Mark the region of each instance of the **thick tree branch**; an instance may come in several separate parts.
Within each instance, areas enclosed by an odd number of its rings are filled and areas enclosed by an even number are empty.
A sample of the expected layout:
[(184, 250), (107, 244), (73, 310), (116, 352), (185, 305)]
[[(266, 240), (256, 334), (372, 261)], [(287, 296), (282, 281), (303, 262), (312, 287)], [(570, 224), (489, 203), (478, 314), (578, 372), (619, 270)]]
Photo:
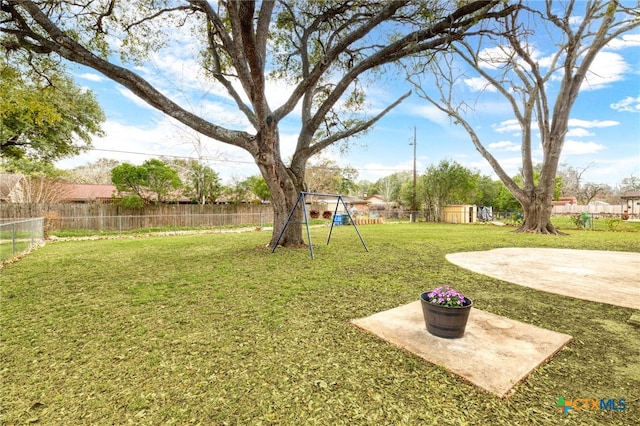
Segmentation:
[(97, 56), (69, 37), (45, 15), (33, 1), (22, 1), (21, 5), (41, 28), (49, 35), (50, 39), (45, 38), (24, 27), (25, 33), (38, 42), (40, 46), (69, 60), (88, 66), (101, 72), (130, 90), (152, 106), (190, 127), (199, 129), (203, 134), (218, 140), (247, 149), (250, 137), (247, 133), (229, 130), (215, 125), (186, 110), (168, 98), (137, 74), (125, 68), (113, 64)]
[(394, 102), (388, 106), (381, 112), (374, 117), (353, 127), (344, 130), (344, 131), (333, 134), (326, 138), (312, 144), (305, 153), (309, 153), (308, 158), (320, 152), (337, 141), (351, 137), (370, 128), (378, 121), (394, 108), (410, 96), (412, 92), (410, 91), (403, 95)]

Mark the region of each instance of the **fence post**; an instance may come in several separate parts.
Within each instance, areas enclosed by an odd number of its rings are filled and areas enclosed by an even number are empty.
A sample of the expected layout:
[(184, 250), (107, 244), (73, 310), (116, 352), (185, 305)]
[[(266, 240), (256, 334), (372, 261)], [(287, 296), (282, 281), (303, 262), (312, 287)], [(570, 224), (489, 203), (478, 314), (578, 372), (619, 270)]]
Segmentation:
[(16, 247), (16, 234), (15, 223), (12, 223), (12, 255), (14, 256), (16, 253), (17, 248)]

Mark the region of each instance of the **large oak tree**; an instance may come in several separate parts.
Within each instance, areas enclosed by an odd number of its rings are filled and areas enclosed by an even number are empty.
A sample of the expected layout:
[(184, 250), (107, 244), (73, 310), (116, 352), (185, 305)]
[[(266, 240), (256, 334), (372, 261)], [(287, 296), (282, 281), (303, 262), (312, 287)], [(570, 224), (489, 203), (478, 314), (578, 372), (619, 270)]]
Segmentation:
[(55, 160), (75, 155), (90, 148), (92, 136), (102, 135), (101, 124), (105, 119), (104, 114), (93, 94), (89, 91), (77, 86), (69, 77), (59, 70), (48, 68), (47, 75), (35, 72), (23, 63), (8, 63), (0, 56), (0, 155), (5, 161), (24, 159), (52, 164)]
[[(424, 82), (424, 67), (420, 66), (413, 77), (420, 94), (450, 116), (468, 132), (475, 147), (492, 167), (497, 175), (522, 206), (524, 218), (518, 232), (558, 233), (551, 221), (552, 204), (557, 172), (572, 109), (577, 101), (581, 89), (602, 78), (590, 70), (598, 53), (616, 38), (640, 26), (640, 10), (637, 2), (601, 1), (570, 1), (562, 2), (547, 0), (543, 2), (525, 2), (510, 15), (486, 23), (495, 29), (494, 35), (488, 31), (477, 37), (455, 41), (451, 46), (450, 53), (438, 63), (438, 70), (433, 73), (428, 63), (429, 76), (435, 77), (435, 82)], [(484, 141), (469, 120), (475, 108), (471, 99), (461, 97), (459, 89), (472, 79), (483, 81), (485, 89), (499, 94), (510, 106), (521, 135), (521, 180), (510, 177), (487, 147), (489, 141)], [(541, 36), (552, 39), (554, 51), (545, 53), (535, 39)], [(542, 162), (538, 165), (534, 156), (539, 142), (542, 152)]]
[[(275, 242), (300, 191), (304, 190), (305, 167), (308, 159), (335, 144), (361, 134), (406, 97), (409, 92), (370, 116), (357, 113), (365, 97), (364, 78), (411, 55), (430, 55), (460, 39), (480, 22), (505, 12), (506, 5), (499, 0), (456, 2), (444, 0), (354, 0), (312, 1), (283, 0), (275, 1), (221, 0), (217, 2), (198, 0), (45, 1), (1, 0), (0, 27), (3, 45), (9, 50), (45, 55), (56, 55), (94, 69), (124, 86), (152, 106), (206, 136), (250, 152), (269, 187), (275, 220), (271, 243)], [(163, 42), (189, 38), (189, 48), (182, 49), (185, 54), (197, 48), (202, 72), (221, 86), (250, 125), (250, 132), (225, 126), (223, 121), (195, 114), (175, 99), (171, 99), (136, 71), (135, 64), (144, 63), (148, 51), (161, 49)], [(291, 160), (286, 162), (281, 153), (279, 126), (296, 108), (300, 108), (299, 136)], [(275, 106), (267, 96), (268, 78), (287, 79), (291, 89), (285, 102)], [(284, 246), (303, 243), (301, 226), (290, 226), (280, 241)]]

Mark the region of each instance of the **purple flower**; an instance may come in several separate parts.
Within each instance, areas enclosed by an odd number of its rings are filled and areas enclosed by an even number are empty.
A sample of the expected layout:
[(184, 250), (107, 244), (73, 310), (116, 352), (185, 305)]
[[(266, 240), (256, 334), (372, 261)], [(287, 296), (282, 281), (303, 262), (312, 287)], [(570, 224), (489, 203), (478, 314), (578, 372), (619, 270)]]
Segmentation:
[(464, 306), (466, 299), (464, 295), (448, 286), (443, 286), (434, 289), (427, 293), (428, 301), (432, 303), (443, 306), (455, 307), (460, 306)]

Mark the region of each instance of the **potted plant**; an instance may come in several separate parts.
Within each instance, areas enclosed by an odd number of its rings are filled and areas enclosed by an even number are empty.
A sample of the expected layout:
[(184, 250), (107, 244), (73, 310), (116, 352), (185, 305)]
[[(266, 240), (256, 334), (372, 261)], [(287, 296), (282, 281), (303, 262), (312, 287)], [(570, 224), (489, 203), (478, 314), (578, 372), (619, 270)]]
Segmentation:
[(312, 219), (316, 219), (319, 218), (319, 211), (315, 209), (311, 209), (313, 210), (310, 210), (309, 214)]
[(428, 332), (438, 337), (449, 338), (459, 338), (463, 336), (470, 311), (473, 305), (473, 301), (454, 289), (448, 286), (441, 286), (420, 295), (421, 304), (426, 326)]
[(331, 211), (327, 210), (324, 210), (322, 214), (323, 219), (331, 219), (333, 214)]

